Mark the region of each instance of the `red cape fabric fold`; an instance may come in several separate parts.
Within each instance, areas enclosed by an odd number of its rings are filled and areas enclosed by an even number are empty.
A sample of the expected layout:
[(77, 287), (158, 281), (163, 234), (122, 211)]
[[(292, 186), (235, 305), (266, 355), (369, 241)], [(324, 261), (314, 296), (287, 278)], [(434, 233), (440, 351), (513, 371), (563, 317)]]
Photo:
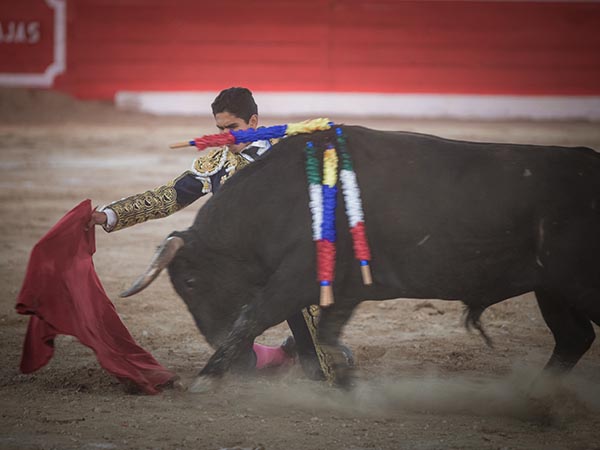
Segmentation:
[(46, 365), (53, 355), (55, 336), (59, 334), (72, 335), (85, 345), (93, 349), (101, 366), (121, 381), (132, 383), (145, 393), (152, 394), (159, 392), (161, 387), (175, 379), (175, 374), (164, 368), (147, 352), (138, 345), (120, 319), (113, 305), (105, 292), (95, 271), (92, 256), (95, 252), (95, 233), (93, 227), (88, 231), (84, 230), (91, 217), (91, 202), (88, 198), (65, 215), (35, 246), (31, 253), (25, 279), (17, 301), (16, 309), (18, 313), (31, 315), (24, 344), (20, 368), (23, 373), (31, 373)]

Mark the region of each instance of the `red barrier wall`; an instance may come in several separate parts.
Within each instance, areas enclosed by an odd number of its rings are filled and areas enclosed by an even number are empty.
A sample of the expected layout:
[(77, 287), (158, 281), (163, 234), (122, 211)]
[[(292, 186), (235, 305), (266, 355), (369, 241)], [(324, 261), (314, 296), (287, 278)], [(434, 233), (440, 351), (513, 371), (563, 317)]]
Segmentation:
[[(229, 85), (244, 85), (258, 91), (302, 91), (546, 95), (600, 95), (600, 2), (322, 0), (282, 0), (207, 2), (192, 0), (78, 0), (66, 2), (66, 71), (54, 79), (54, 87), (82, 98), (113, 98), (115, 91), (217, 91)], [(14, 16), (26, 21), (26, 12), (11, 13), (9, 4), (0, 7), (0, 23), (4, 25)], [(23, 60), (13, 45), (12, 53), (5, 50), (9, 44), (0, 42), (0, 56), (7, 55), (22, 66)], [(11, 4), (44, 4), (39, 0), (22, 0)], [(10, 64), (2, 63), (1, 70), (10, 72)], [(31, 67), (39, 67), (40, 60), (31, 59)], [(52, 35), (42, 30), (42, 36), (52, 39)], [(42, 39), (40, 48), (48, 43)]]

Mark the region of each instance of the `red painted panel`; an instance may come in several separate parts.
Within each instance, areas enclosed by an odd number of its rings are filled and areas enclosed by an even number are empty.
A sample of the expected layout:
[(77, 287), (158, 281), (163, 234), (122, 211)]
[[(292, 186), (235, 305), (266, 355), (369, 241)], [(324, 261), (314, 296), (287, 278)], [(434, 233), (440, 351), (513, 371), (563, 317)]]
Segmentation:
[[(338, 24), (334, 29), (333, 66), (341, 69), (335, 71), (333, 82), (336, 89), (344, 90), (351, 86), (360, 91), (371, 91), (376, 84), (378, 90), (389, 92), (432, 92), (436, 93), (588, 95), (600, 93), (600, 5), (587, 3), (479, 2), (365, 2), (348, 0), (344, 3), (353, 7), (338, 8)], [(357, 87), (356, 79), (363, 81)]]
[(38, 0), (25, 3), (13, 2), (0, 2), (0, 73), (5, 74), (38, 74), (43, 73), (53, 60), (54, 29), (53, 25), (54, 11), (42, 0)]
[[(285, 91), (348, 91), (371, 92), (541, 95), (600, 95), (600, 3), (581, 2), (493, 1), (311, 0), (264, 0), (260, 2), (233, 0), (223, 3), (188, 0), (69, 0), (67, 9), (68, 27), (67, 72), (56, 79), (55, 87), (85, 98), (111, 98), (118, 90), (217, 90), (230, 85), (245, 85), (256, 90)], [(22, 51), (14, 51), (0, 60), (7, 68), (17, 67), (28, 59)], [(0, 12), (1, 21), (5, 4), (19, 4), (25, 10), (37, 0), (22, 0), (18, 2), (4, 2)], [(42, 66), (45, 62), (36, 58), (29, 64)]]
[[(268, 1), (253, 5), (237, 0), (227, 2), (227, 8), (212, 3), (207, 5), (192, 1), (162, 2), (129, 1), (124, 3), (81, 0), (85, 8), (77, 6), (76, 17), (93, 13), (94, 20), (74, 20), (68, 32), (78, 38), (71, 40), (70, 54), (77, 62), (70, 66), (71, 78), (65, 77), (60, 80), (60, 87), (83, 97), (96, 97), (110, 91), (111, 82), (119, 85), (119, 90), (218, 90), (229, 85), (247, 85), (257, 89), (288, 89), (293, 86), (309, 89), (320, 89), (326, 73), (327, 31), (326, 16), (314, 16), (314, 10), (299, 2)], [(327, 0), (313, 0), (309, 6), (320, 8), (327, 4)]]

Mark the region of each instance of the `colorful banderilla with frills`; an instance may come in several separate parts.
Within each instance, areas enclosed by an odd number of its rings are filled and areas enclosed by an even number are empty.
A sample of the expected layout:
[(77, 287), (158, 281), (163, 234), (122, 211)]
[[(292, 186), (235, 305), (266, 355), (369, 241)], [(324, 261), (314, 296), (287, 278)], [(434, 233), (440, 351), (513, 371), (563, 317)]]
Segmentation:
[[(306, 145), (306, 171), (309, 184), (310, 206), (312, 218), (313, 239), (316, 243), (317, 257), (317, 273), (321, 288), (320, 297), (320, 305), (324, 307), (332, 304), (334, 300), (332, 283), (334, 279), (336, 248), (336, 229), (335, 216), (337, 197), (338, 165), (338, 155), (333, 145), (329, 145), (323, 154), (323, 180), (321, 174), (314, 144), (310, 140)], [(367, 240), (360, 192), (350, 156), (346, 149), (346, 139), (340, 127), (336, 127), (336, 138), (341, 158), (341, 169), (339, 173), (346, 210), (353, 242), (355, 256), (360, 262), (362, 276), (364, 285), (373, 284), (369, 264), (371, 256)], [(188, 141), (170, 145), (171, 149), (194, 146), (199, 150), (227, 145), (253, 142), (259, 140), (275, 139), (293, 135), (331, 129), (335, 125), (326, 118), (320, 118), (291, 124), (243, 130), (230, 130), (223, 133), (208, 135)]]
[(336, 249), (335, 245), (336, 239), (336, 230), (335, 215), (337, 203), (337, 177), (338, 159), (336, 149), (331, 145), (324, 151), (323, 162), (323, 182), (322, 186), (323, 206), (323, 218), (321, 226), (322, 234), (321, 238), (317, 243), (318, 273), (321, 287), (320, 302), (321, 306), (330, 306), (333, 302), (333, 290), (332, 285), (334, 277)]
[(171, 144), (169, 148), (180, 148), (194, 146), (199, 150), (203, 150), (210, 147), (220, 147), (226, 145), (245, 143), (261, 140), (275, 139), (298, 134), (309, 133), (316, 131), (332, 129), (333, 123), (326, 118), (319, 118), (300, 122), (255, 129), (237, 130), (229, 130), (226, 132), (216, 134), (208, 135), (188, 141)]
[(335, 223), (335, 216), (337, 189), (337, 156), (335, 150), (331, 146), (324, 152), (323, 175), (323, 181), (320, 176), (319, 163), (313, 143), (309, 141), (306, 145), (306, 169), (309, 186), (309, 205), (312, 214), (313, 240), (316, 244), (317, 260), (317, 273), (321, 288), (320, 293), (320, 306), (326, 307), (333, 303), (333, 293), (332, 284), (334, 276), (336, 250), (335, 245), (336, 236)]
[[(323, 153), (323, 179), (321, 180), (319, 168), (319, 161), (316, 155), (316, 150), (312, 142), (308, 141), (306, 145), (306, 170), (309, 187), (309, 205), (312, 215), (313, 240), (316, 245), (318, 279), (321, 287), (320, 296), (320, 307), (330, 306), (334, 301), (332, 284), (334, 279), (336, 249), (335, 245), (336, 239), (335, 210), (336, 210), (338, 157), (335, 149), (331, 144)], [(341, 164), (340, 177), (353, 244), (355, 256), (360, 262), (361, 271), (364, 285), (373, 284), (369, 264), (371, 256), (364, 225), (364, 217), (358, 184), (349, 153), (346, 150), (346, 142), (340, 127), (336, 131), (337, 142), (341, 157)]]
[(367, 241), (364, 220), (364, 214), (357, 180), (350, 156), (346, 149), (346, 139), (342, 132), (341, 128), (337, 127), (336, 132), (337, 143), (341, 157), (341, 165), (340, 176), (345, 203), (346, 212), (350, 227), (350, 231), (353, 239), (353, 246), (356, 259), (360, 261), (360, 265), (364, 285), (372, 285), (372, 278), (369, 265), (371, 258), (370, 248)]

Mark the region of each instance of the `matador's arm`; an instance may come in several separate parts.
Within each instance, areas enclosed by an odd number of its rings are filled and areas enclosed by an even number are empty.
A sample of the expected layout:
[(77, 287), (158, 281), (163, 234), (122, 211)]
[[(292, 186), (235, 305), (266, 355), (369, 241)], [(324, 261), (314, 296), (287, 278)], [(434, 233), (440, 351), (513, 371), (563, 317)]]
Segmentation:
[(186, 171), (174, 180), (164, 185), (140, 194), (133, 195), (111, 203), (99, 210), (107, 214), (107, 223), (102, 226), (106, 231), (111, 232), (153, 219), (166, 217), (183, 208), (207, 193), (211, 192), (210, 179), (199, 177), (191, 171)]

